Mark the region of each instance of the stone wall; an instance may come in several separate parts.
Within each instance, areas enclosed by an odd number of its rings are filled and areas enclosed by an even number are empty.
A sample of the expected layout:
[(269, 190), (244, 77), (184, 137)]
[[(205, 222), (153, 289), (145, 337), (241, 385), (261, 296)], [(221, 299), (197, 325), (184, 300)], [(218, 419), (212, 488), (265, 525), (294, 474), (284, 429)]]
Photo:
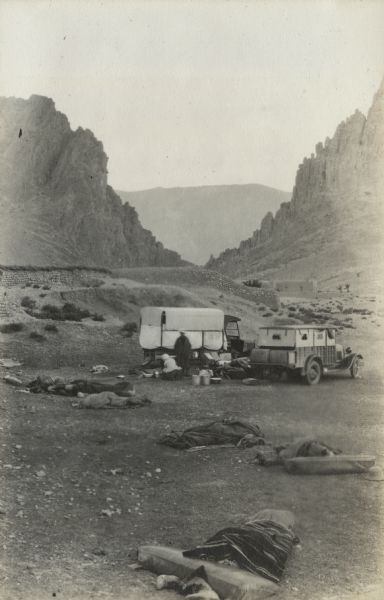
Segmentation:
[(72, 287), (81, 284), (86, 285), (101, 279), (104, 274), (97, 270), (79, 269), (52, 269), (47, 270), (29, 269), (12, 269), (0, 267), (0, 285), (6, 288), (20, 286), (20, 287), (37, 285), (42, 286), (55, 286)]

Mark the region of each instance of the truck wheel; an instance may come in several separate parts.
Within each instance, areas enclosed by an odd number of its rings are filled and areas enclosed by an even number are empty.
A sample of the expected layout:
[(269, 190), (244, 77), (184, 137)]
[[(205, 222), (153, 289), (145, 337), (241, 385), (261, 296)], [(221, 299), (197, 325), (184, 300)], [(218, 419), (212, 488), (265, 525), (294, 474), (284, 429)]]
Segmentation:
[(350, 368), (350, 373), (352, 378), (356, 378), (360, 375), (360, 371), (361, 367), (360, 368), (360, 363), (359, 359), (356, 359)]
[(320, 363), (316, 360), (311, 360), (308, 365), (306, 371), (305, 377), (307, 385), (315, 385), (319, 383), (321, 379), (322, 373), (322, 368)]

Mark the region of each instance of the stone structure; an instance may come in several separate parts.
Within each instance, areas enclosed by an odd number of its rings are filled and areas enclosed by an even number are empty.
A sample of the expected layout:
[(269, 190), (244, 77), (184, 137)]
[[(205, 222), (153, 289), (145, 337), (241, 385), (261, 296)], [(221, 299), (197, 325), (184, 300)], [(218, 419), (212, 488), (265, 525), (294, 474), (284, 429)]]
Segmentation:
[(19, 286), (19, 287), (36, 285), (43, 286), (43, 285), (52, 286), (75, 287), (81, 285), (90, 285), (101, 280), (101, 276), (106, 274), (95, 269), (96, 270), (78, 268), (46, 269), (28, 269), (27, 267), (15, 269), (4, 267), (0, 267), (0, 286), (6, 288)]
[(53, 101), (45, 97), (33, 95), (27, 100), (11, 98), (0, 98), (0, 208), (2, 216), (0, 235), (0, 264), (59, 265), (82, 264), (94, 266), (178, 265), (184, 263), (177, 253), (166, 249), (150, 232), (142, 227), (136, 211), (128, 203), (124, 204), (107, 182), (107, 158), (101, 142), (96, 139), (91, 131), (80, 128), (72, 132), (66, 116), (56, 110)]

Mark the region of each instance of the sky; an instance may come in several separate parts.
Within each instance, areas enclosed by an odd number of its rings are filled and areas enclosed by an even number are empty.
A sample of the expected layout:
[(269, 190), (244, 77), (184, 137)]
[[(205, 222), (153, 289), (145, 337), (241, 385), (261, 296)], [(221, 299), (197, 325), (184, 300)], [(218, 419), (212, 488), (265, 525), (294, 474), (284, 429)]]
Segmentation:
[(77, 1), (0, 0), (0, 95), (27, 98), (33, 93), (51, 97), (59, 110), (67, 115), (72, 128), (90, 128), (102, 142), (109, 159), (109, 181), (115, 189), (136, 190), (157, 187), (257, 183), (291, 191), (299, 162), (314, 151), (315, 144), (333, 134), (338, 124), (357, 108), (366, 113), (384, 74), (384, 1), (335, 0), (201, 1)]

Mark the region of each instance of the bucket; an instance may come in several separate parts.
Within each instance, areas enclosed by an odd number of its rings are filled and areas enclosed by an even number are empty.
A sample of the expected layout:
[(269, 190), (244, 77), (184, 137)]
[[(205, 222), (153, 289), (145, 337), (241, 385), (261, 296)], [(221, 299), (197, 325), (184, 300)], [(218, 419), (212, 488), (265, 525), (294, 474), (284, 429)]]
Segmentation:
[(192, 385), (195, 386), (201, 385), (200, 384), (200, 376), (195, 374), (193, 374), (192, 377)]
[(201, 383), (203, 385), (210, 385), (210, 375), (204, 375), (200, 377)]

